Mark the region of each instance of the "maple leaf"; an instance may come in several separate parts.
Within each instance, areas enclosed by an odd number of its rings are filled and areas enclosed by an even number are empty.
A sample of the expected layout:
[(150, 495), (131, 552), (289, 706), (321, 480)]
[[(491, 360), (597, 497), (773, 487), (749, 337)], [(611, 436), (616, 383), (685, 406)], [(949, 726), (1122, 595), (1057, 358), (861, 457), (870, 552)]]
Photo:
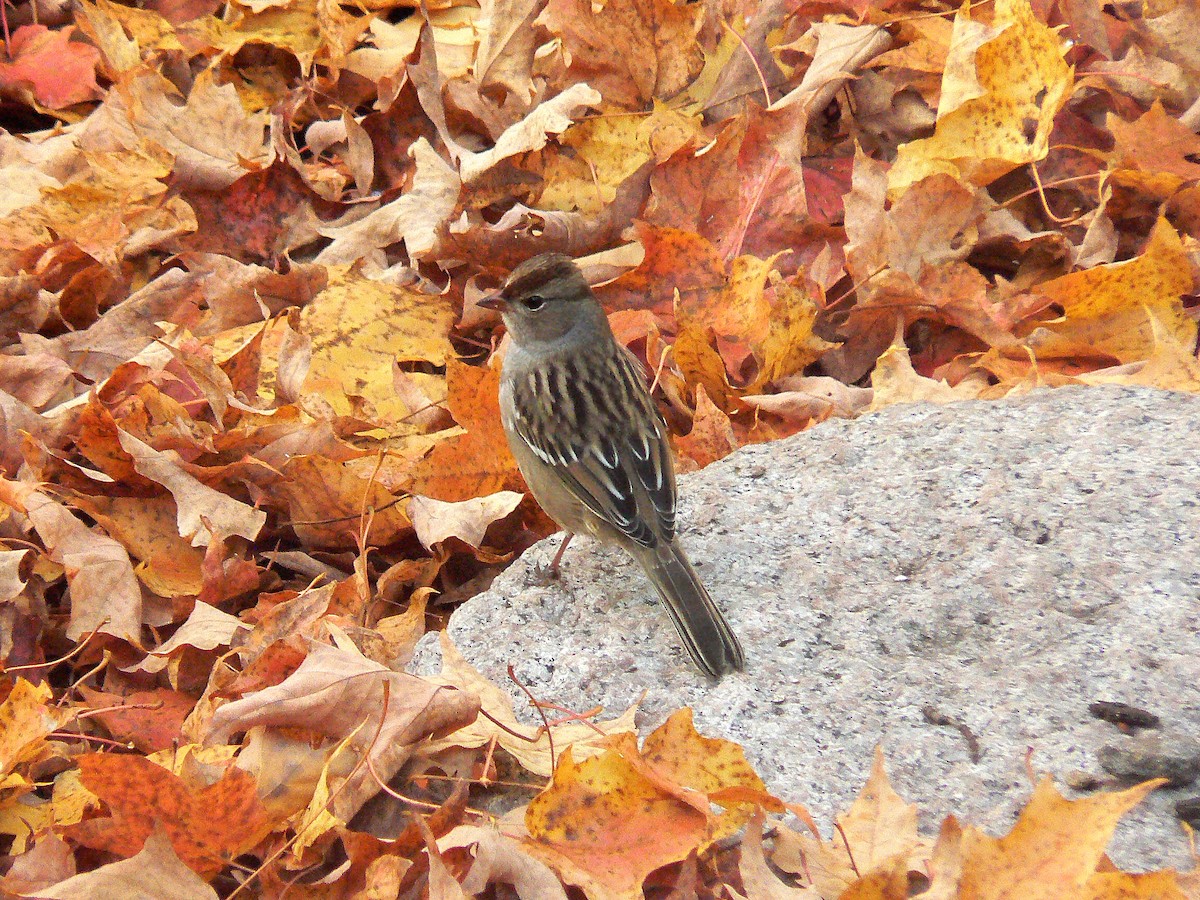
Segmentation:
[(1038, 357), (1106, 355), (1124, 363), (1148, 359), (1156, 349), (1151, 314), (1171, 339), (1190, 347), (1196, 341), (1197, 323), (1185, 313), (1180, 296), (1191, 290), (1191, 279), (1181, 239), (1166, 219), (1159, 219), (1142, 254), (1132, 259), (1072, 273), (1038, 286), (1037, 290), (1061, 305), (1065, 315), (1059, 320), (1049, 322), (1031, 333), (1024, 341)]
[[(378, 777), (386, 782), (413, 751), (418, 741), (468, 726), (476, 717), (479, 702), (472, 695), (400, 672), (394, 672), (354, 651), (317, 643), (297, 669), (282, 682), (220, 707), (212, 716), (207, 733), (208, 741), (224, 742), (230, 734), (258, 726), (305, 727), (339, 741), (346, 740), (356, 754), (368, 756)], [(371, 771), (361, 768), (352, 784), (337, 795), (328, 811), (344, 822), (363, 802), (379, 790)]]
[(586, 0), (550, 0), (537, 20), (560, 38), (570, 56), (570, 66), (612, 102), (637, 107), (654, 98), (670, 98), (684, 89), (703, 67), (703, 53), (696, 38), (700, 23), (700, 8), (676, 5), (668, 0), (610, 0), (601, 14)]
[(146, 839), (142, 849), (127, 859), (112, 863), (39, 889), (36, 895), (47, 900), (87, 900), (98, 897), (120, 897), (126, 900), (217, 900), (218, 895), (194, 870), (179, 859), (166, 828), (157, 825)]
[(525, 818), (531, 840), (525, 845), (530, 853), (555, 869), (566, 882), (583, 887), (586, 893), (622, 900), (638, 900), (643, 896), (642, 884), (649, 872), (685, 857), (700, 845), (707, 831), (708, 815), (677, 786), (666, 785), (637, 763), (636, 737), (628, 735), (603, 754), (576, 764), (569, 749), (560, 757), (551, 786), (529, 803)]
[(494, 522), (505, 517), (515, 510), (523, 498), (524, 494), (508, 491), (501, 492), (456, 503), (449, 503), (415, 495), (410, 499), (406, 510), (418, 538), (427, 550), (453, 536), (475, 548), (479, 549), (489, 526)]
[(411, 470), (412, 492), (448, 502), (467, 500), (521, 484), (501, 423), (499, 411), (499, 367), (472, 367), (451, 358), (447, 363), (448, 402), (451, 414), (466, 432), (447, 437)]
[(934, 136), (902, 145), (888, 176), (889, 193), (896, 197), (928, 175), (943, 171), (972, 184), (985, 185), (1019, 165), (1046, 157), (1053, 119), (1070, 95), (1074, 70), (1064, 62), (1062, 44), (1054, 31), (1037, 20), (1027, 0), (997, 0), (993, 22), (989, 27), (972, 21), (966, 12), (957, 13), (945, 71)]
[(510, 698), (503, 690), (491, 683), (469, 664), (450, 639), (445, 630), (439, 635), (442, 658), (442, 672), (428, 680), (454, 687), (478, 697), (483, 710), (489, 714), (427, 746), (426, 753), (433, 755), (448, 747), (480, 748), (493, 740), (530, 772), (543, 777), (551, 775), (554, 770), (554, 754), (572, 747), (575, 758), (586, 759), (604, 751), (610, 735), (634, 732), (635, 705), (616, 718), (597, 722), (571, 721), (552, 724), (549, 729), (534, 733), (530, 727), (518, 721)]
[(59, 109), (75, 104), (95, 99), (100, 96), (95, 70), (100, 54), (95, 48), (83, 43), (70, 41), (74, 28), (52, 31), (42, 25), (30, 24), (16, 29), (7, 43), (8, 52), (0, 63), (0, 92), (20, 94), (28, 89), (35, 101), (48, 109)]
[(1097, 896), (1106, 879), (1092, 882), (1118, 820), (1162, 782), (1150, 782), (1126, 790), (1072, 800), (1060, 796), (1049, 777), (1043, 777), (1009, 835), (995, 839), (974, 828), (944, 831), (933, 859), (940, 862), (929, 890), (931, 900), (954, 896), (971, 896), (986, 900), (1017, 896), (1037, 900), (1069, 896), (1088, 896), (1091, 882)]
[(24, 778), (16, 773), (17, 767), (38, 759), (47, 750), (45, 738), (61, 725), (64, 716), (59, 712), (51, 709), (47, 702), (51, 697), (51, 691), (47, 685), (34, 685), (19, 677), (0, 706), (0, 805), (6, 805), (18, 794), (33, 787)]
[(82, 844), (129, 858), (141, 850), (158, 821), (180, 860), (198, 874), (210, 880), (234, 857), (254, 847), (270, 829), (251, 775), (231, 766), (216, 783), (194, 790), (177, 775), (143, 757), (88, 753), (77, 759), (84, 785), (109, 808), (112, 817), (93, 819), (68, 827), (66, 835)]
[(101, 631), (136, 644), (139, 640), (142, 621), (142, 596), (128, 554), (119, 543), (90, 529), (63, 506), (30, 485), (0, 479), (0, 501), (24, 514), (46, 545), (48, 555), (64, 567), (71, 593), (71, 618), (67, 630), (68, 637), (76, 640), (93, 631)]

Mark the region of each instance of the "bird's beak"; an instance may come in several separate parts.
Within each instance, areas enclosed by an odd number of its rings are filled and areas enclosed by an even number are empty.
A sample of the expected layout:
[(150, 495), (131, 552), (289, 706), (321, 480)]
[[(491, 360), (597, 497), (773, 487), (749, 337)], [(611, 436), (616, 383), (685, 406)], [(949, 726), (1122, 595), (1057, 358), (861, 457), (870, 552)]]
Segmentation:
[(507, 309), (508, 304), (504, 297), (499, 293), (494, 293), (483, 298), (478, 301), (477, 305), (484, 308), (494, 310), (502, 313)]

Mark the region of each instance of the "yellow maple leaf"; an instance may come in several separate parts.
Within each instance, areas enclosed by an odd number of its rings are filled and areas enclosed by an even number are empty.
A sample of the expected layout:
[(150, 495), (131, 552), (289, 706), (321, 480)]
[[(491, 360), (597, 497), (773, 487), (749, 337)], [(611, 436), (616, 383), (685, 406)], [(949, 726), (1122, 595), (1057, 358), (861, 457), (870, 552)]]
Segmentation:
[(985, 185), (1018, 166), (1046, 157), (1054, 117), (1069, 97), (1073, 84), (1073, 68), (1063, 60), (1064, 45), (1055, 30), (1039, 21), (1028, 0), (997, 0), (991, 27), (972, 20), (968, 3), (957, 15), (945, 69), (934, 136), (901, 145), (888, 178), (890, 195), (896, 197), (925, 177), (942, 171), (970, 184)]

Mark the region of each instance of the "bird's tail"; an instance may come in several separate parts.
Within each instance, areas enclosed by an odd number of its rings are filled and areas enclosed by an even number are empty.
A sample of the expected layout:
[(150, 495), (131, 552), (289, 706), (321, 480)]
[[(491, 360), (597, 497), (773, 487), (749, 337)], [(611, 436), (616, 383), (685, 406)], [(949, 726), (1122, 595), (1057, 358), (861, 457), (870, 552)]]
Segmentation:
[(700, 581), (677, 541), (659, 541), (655, 548), (647, 548), (639, 554), (644, 569), (665, 604), (686, 649), (698, 667), (710, 676), (719, 677), (731, 670), (744, 669), (744, 655), (738, 639)]

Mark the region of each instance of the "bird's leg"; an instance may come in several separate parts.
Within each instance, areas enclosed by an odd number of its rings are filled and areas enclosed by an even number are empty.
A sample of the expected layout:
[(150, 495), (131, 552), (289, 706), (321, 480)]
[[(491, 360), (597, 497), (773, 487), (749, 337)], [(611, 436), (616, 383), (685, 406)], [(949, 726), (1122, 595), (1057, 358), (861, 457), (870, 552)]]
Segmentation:
[(535, 566), (534, 575), (539, 583), (544, 585), (560, 579), (560, 564), (565, 550), (574, 536), (574, 532), (566, 532), (566, 535), (548, 566)]
[(549, 568), (549, 573), (550, 577), (556, 580), (560, 577), (560, 563), (566, 549), (574, 536), (574, 532), (567, 532), (551, 562)]

